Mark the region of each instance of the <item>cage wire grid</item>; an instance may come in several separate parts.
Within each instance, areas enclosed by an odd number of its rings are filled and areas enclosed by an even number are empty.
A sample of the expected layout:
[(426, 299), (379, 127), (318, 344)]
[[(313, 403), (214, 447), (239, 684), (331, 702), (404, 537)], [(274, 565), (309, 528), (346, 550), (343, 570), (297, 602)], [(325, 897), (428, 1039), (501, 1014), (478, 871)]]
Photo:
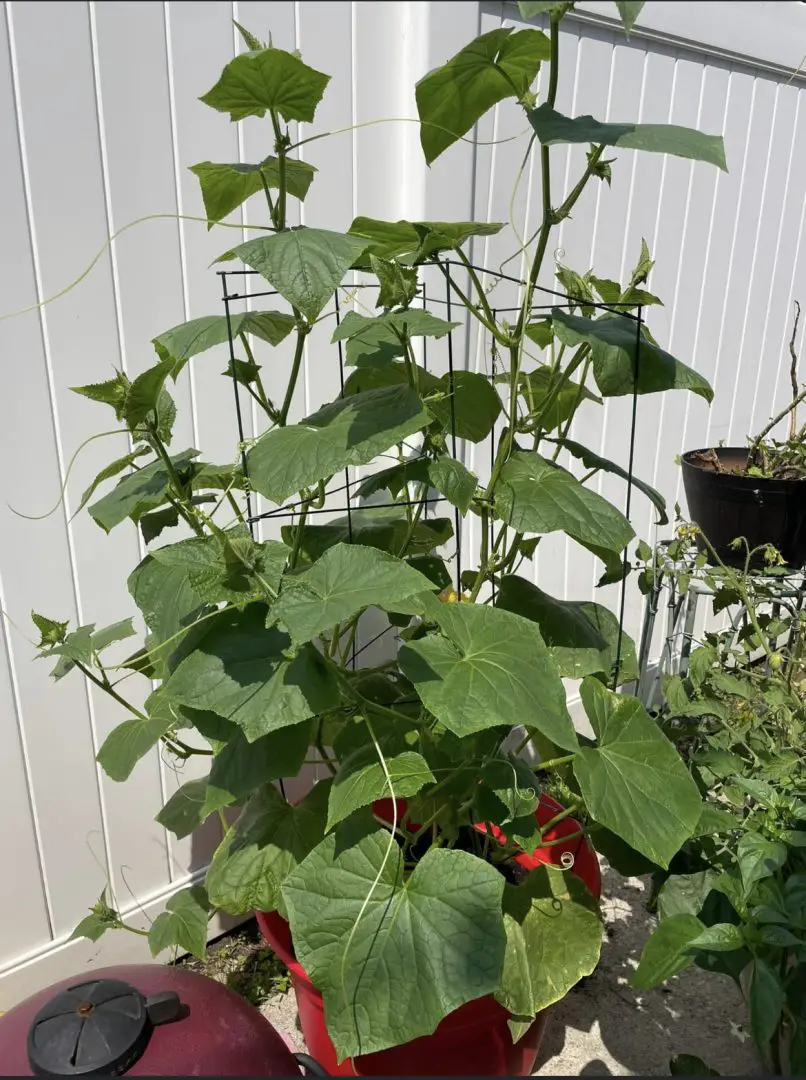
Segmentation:
[[(251, 291), (246, 288), (231, 290), (231, 281), (238, 278), (246, 283), (262, 276), (257, 270), (217, 270), (222, 286), (222, 296), (228, 332), (229, 359), (246, 507), (245, 519), (253, 538), (258, 521), (293, 521), (307, 504), (306, 519), (312, 516), (342, 514), (346, 517), (348, 543), (354, 543), (354, 515), (357, 510), (380, 510), (398, 508), (427, 521), (430, 507), (448, 503), (444, 496), (433, 498), (428, 491), (423, 498), (412, 499), (408, 483), (403, 488), (407, 496), (385, 502), (357, 504), (358, 490), (369, 477), (350, 478), (350, 465), (343, 469), (344, 482), (325, 490), (326, 499), (343, 494), (343, 502), (318, 508), (311, 505), (320, 495), (293, 501), (261, 513), (254, 513), (246, 450), (248, 440), (245, 431), (241, 385), (237, 373), (236, 343), (232, 328), (232, 303), (282, 296), (277, 289)], [(628, 302), (602, 303), (532, 284), (533, 296), (546, 298), (544, 303), (531, 303), (528, 319), (550, 315), (552, 309), (592, 308), (597, 314), (619, 315), (634, 324), (630, 426), (624, 516), (631, 521), (641, 344), (644, 324), (642, 304), (633, 312), (625, 310)], [(445, 282), (444, 297), (429, 293), (425, 280), (419, 285), (417, 294), (424, 310), (435, 304), (444, 309), (446, 321), (451, 322), (456, 303), (451, 294), (450, 268), (475, 272), (495, 284), (506, 282), (521, 289), (529, 287), (528, 281), (471, 263), (435, 257), (422, 266), (440, 268)], [(460, 444), (470, 441), (458, 435), (454, 391), (456, 373), (469, 369), (456, 366), (453, 328), (437, 341), (445, 341), (450, 419), (449, 437), (452, 457), (462, 462), (466, 455)], [(616, 690), (621, 665), (628, 572), (628, 547), (624, 548), (620, 583), (617, 642), (612, 673), (612, 688)], [(454, 566), (453, 580), (457, 596), (462, 597), (462, 516), (458, 508), (453, 507), (454, 554), (442, 557)], [(353, 645), (349, 662), (354, 670), (359, 655), (398, 627), (392, 623), (357, 648)], [(340, 395), (345, 396), (345, 340), (337, 341)], [(497, 453), (496, 424), (477, 448), (488, 442), (489, 465), (492, 470)], [(341, 325), (343, 313), (338, 286), (334, 291), (332, 313), (337, 327)], [(491, 306), (493, 317), (520, 312), (520, 306)], [(490, 371), (477, 373), (494, 383), (499, 373), (494, 356)], [(361, 288), (377, 289), (377, 283), (340, 287), (353, 294)], [(428, 373), (428, 337), (423, 338), (422, 352), (423, 366)], [(493, 546), (494, 516), (489, 514), (488, 551)], [(496, 594), (495, 579), (491, 583), (493, 602)]]

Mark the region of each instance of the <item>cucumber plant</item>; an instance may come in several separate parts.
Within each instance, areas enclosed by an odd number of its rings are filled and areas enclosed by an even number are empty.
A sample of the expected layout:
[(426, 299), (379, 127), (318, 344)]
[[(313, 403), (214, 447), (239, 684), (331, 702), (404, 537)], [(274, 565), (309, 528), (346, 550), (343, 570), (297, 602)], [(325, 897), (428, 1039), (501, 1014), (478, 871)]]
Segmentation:
[[(643, 287), (652, 264), (647, 247), (626, 285), (559, 267), (557, 276), (576, 301), (533, 319), (534, 296), (553, 232), (571, 214), (588, 184), (610, 183), (613, 148), (669, 153), (725, 167), (722, 139), (685, 128), (566, 117), (556, 109), (561, 23), (574, 3), (520, 3), (521, 18), (547, 23), (484, 33), (416, 85), (424, 162), (431, 166), (494, 105), (521, 109), (541, 175), (542, 210), (517, 313), (505, 321), (494, 309), (466, 250), (469, 240), (501, 231), (502, 223), (356, 219), (343, 234), (317, 224), (289, 228), (287, 207), (317, 181), (312, 165), (297, 158), (290, 123), (312, 123), (330, 77), (242, 30), (247, 50), (230, 61), (201, 101), (235, 121), (264, 117), (274, 152), (257, 164), (195, 164), (209, 223), (220, 222), (253, 193), (266, 193), (265, 231), (220, 256), (260, 273), (280, 296), (277, 309), (193, 319), (155, 337), (156, 363), (132, 381), (123, 375), (76, 391), (109, 406), (130, 434), (133, 450), (104, 469), (81, 500), (104, 531), (133, 521), (149, 548), (127, 583), (148, 631), (141, 646), (122, 666), (103, 661), (107, 647), (134, 632), (131, 619), (101, 630), (38, 617), (42, 655), (56, 659), (56, 679), (74, 669), (117, 701), (126, 716), (100, 749), (99, 762), (113, 780), (123, 781), (154, 746), (176, 759), (209, 758), (209, 775), (186, 782), (159, 812), (157, 820), (181, 837), (217, 813), (226, 828), (205, 881), (175, 895), (147, 932), (153, 954), (171, 945), (202, 954), (210, 912), (278, 911), (289, 920), (296, 954), (324, 995), (328, 1027), (340, 1057), (381, 1050), (431, 1032), (448, 1012), (491, 993), (512, 1015), (513, 1037), (596, 966), (602, 937), (597, 904), (571, 872), (544, 865), (520, 881), (510, 871), (516, 853), (537, 848), (556, 818), (540, 829), (535, 814), (542, 788), (550, 785), (599, 850), (628, 849), (664, 867), (696, 830), (702, 810), (700, 794), (674, 747), (635, 698), (609, 690), (635, 678), (635, 649), (603, 604), (554, 598), (517, 572), (545, 533), (562, 532), (602, 561), (605, 581), (620, 581), (633, 527), (588, 481), (603, 470), (625, 478), (625, 469), (569, 437), (581, 402), (681, 389), (711, 400), (708, 382), (637, 329), (631, 310), (657, 301)], [(250, 394), (266, 428), (223, 465), (171, 444), (176, 409), (169, 390), (201, 353), (233, 335), (238, 351), (228, 371)], [(351, 271), (378, 283), (375, 312), (350, 311), (334, 329), (332, 352), (311, 357), (317, 371), (337, 363), (340, 342), (354, 368), (338, 396), (293, 424), (306, 341)], [(437, 378), (419, 362), (416, 338), (442, 348), (455, 324), (421, 306), (417, 290), (425, 267), (445, 275), (458, 313), (477, 325), (505, 364), (498, 382), (467, 370)], [(459, 516), (479, 519), (481, 543), (470, 571), (455, 583), (446, 547), (454, 530), (450, 518), (422, 516), (422, 499), (433, 489)], [(387, 492), (393, 508), (323, 524), (314, 515), (355, 465), (365, 469), (359, 495)], [(399, 630), (395, 654), (384, 663), (353, 669), (350, 660), (359, 621), (368, 608), (385, 613)], [(277, 541), (252, 538), (245, 497), (255, 493), (277, 508), (293, 503), (299, 511)], [(293, 358), (282, 394), (265, 378), (255, 357), (254, 339), (270, 347), (293, 341)], [(570, 190), (560, 194), (551, 149), (560, 143), (591, 147)], [(275, 783), (298, 775), (313, 749), (329, 774), (294, 804)], [(105, 895), (75, 932), (93, 938), (124, 923)], [(496, 439), (489, 479), (481, 483), (463, 461), (463, 445)], [(581, 736), (569, 716), (563, 678), (578, 679), (593, 735)], [(141, 706), (135, 699), (134, 675), (157, 684)], [(561, 449), (583, 463), (583, 477), (557, 463)], [(628, 32), (641, 4), (617, 4)], [(517, 752), (529, 742), (541, 757), (534, 768)], [(663, 514), (663, 498), (643, 486)], [(382, 798), (394, 809), (375, 813)]]

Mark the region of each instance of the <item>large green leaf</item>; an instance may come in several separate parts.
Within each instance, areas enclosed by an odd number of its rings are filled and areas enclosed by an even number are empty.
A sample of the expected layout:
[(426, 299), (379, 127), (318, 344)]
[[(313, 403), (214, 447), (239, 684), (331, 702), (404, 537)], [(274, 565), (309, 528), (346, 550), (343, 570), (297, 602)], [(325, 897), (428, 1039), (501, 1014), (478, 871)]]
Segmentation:
[(620, 315), (591, 320), (555, 308), (551, 311), (558, 339), (568, 345), (589, 344), (592, 350), (594, 377), (603, 396), (621, 396), (632, 394), (636, 387), (639, 394), (655, 393), (673, 389), (687, 389), (710, 402), (713, 398), (713, 391), (706, 379), (644, 337), (638, 343), (638, 355), (636, 363), (636, 323)]
[(455, 371), (453, 375), (447, 374), (440, 379), (441, 388), (437, 394), (427, 397), (427, 407), (447, 432), (454, 433), (458, 437), (477, 443), (488, 437), (501, 411), (500, 398), (488, 379), (479, 373), (467, 371)]
[(752, 962), (749, 969), (745, 991), (750, 1015), (750, 1026), (757, 1046), (762, 1053), (767, 1052), (769, 1042), (774, 1037), (786, 998), (786, 993), (779, 973), (763, 959), (756, 957)]
[(331, 342), (346, 341), (346, 362), (349, 367), (385, 362), (405, 354), (405, 348), (402, 339), (425, 337), (442, 338), (460, 323), (448, 322), (419, 307), (400, 312), (389, 312), (379, 316), (367, 317), (354, 312), (349, 312), (334, 331)]
[(100, 470), (83, 493), (75, 514), (79, 513), (83, 509), (98, 487), (107, 480), (119, 474), (129, 467), (136, 464), (137, 459), (152, 452), (149, 446), (139, 446), (133, 452), (115, 460)]
[(206, 819), (210, 811), (205, 808), (208, 777), (192, 779), (181, 785), (174, 793), (156, 817), (156, 820), (180, 839), (189, 835)]
[(504, 227), (504, 223), (468, 222), (411, 222), (403, 220), (392, 222), (360, 216), (355, 219), (348, 230), (348, 234), (364, 238), (366, 245), (366, 254), (387, 259), (409, 257), (415, 260), (422, 260), (440, 251), (454, 249), (460, 246), (472, 236), (488, 236), (497, 234)]
[(714, 887), (714, 883), (719, 875), (713, 869), (690, 874), (676, 874), (668, 877), (658, 895), (657, 902), (661, 921), (678, 914), (699, 915), (709, 894)]
[(149, 930), (148, 939), (151, 954), (155, 957), (167, 947), (176, 947), (181, 952), (189, 952), (202, 959), (205, 957), (210, 906), (204, 887), (198, 885), (194, 885), (177, 893), (168, 900), (165, 911), (158, 915)]
[(500, 989), (495, 998), (517, 1018), (529, 1018), (563, 998), (576, 983), (595, 969), (601, 949), (602, 927), (595, 900), (575, 875), (550, 866), (534, 869), (518, 887), (507, 885), (504, 892), (503, 905), (507, 944)]
[(191, 654), (181, 661), (166, 683), (166, 693), (170, 699), (196, 709), (211, 711), (239, 725), (251, 743), (272, 731), (297, 724), (338, 704), (338, 691), (315, 649), (307, 645), (290, 660), (285, 656), (291, 645), (289, 636), (275, 628), (267, 629), (265, 623), (267, 608), (261, 604), (251, 604), (241, 611), (226, 610), (207, 622), (208, 629)]
[[(616, 660), (619, 631), (618, 621), (613, 613), (601, 605), (589, 601), (579, 602), (559, 600), (542, 591), (529, 581), (515, 575), (505, 575), (501, 580), (496, 600), (498, 606), (536, 622), (545, 643), (549, 648), (563, 677), (581, 678), (587, 675), (602, 674), (610, 680)], [(638, 670), (634, 643), (628, 634), (622, 634), (619, 683), (637, 680)]]
[(142, 614), (146, 624), (153, 634), (156, 643), (164, 642), (195, 622), (204, 609), (204, 602), (189, 581), (186, 573), (182, 568), (163, 565), (155, 560), (152, 555), (147, 555), (129, 577), (127, 583), (129, 591)]
[(306, 573), (288, 577), (280, 597), (271, 614), (286, 627), (295, 642), (311, 641), (325, 630), (359, 613), (362, 609), (371, 605), (387, 610), (399, 610), (401, 603), (421, 593), (432, 590), (431, 581), (393, 555), (374, 548), (348, 544), (340, 544), (328, 550)]
[(631, 985), (638, 990), (649, 990), (661, 984), (693, 963), (695, 958), (694, 954), (688, 951), (689, 944), (698, 937), (705, 928), (704, 924), (692, 914), (679, 913), (663, 919), (644, 947), (638, 967), (631, 979)]
[(253, 487), (268, 499), (280, 503), (304, 487), (311, 486), (350, 465), (363, 465), (426, 425), (430, 419), (419, 397), (407, 386), (391, 386), (372, 390), (330, 403), (296, 425), (273, 429), (256, 442), (247, 455), (248, 472)]
[(247, 312), (232, 313), (228, 323), (227, 316), (204, 316), (178, 325), (157, 336), (152, 342), (160, 355), (173, 358), (175, 362), (174, 378), (189, 359), (215, 346), (229, 341), (230, 331), (234, 340), (241, 333), (253, 335), (273, 346), (277, 345), (294, 329), (295, 321), (291, 315), (275, 311)]
[(496, 516), (520, 532), (543, 533), (563, 531), (579, 542), (617, 553), (621, 552), (635, 534), (628, 520), (602, 496), (581, 484), (572, 474), (534, 453), (516, 452), (503, 467), (495, 493), (494, 511)]
[(172, 725), (172, 720), (163, 716), (158, 716), (153, 718), (128, 720), (119, 725), (109, 734), (98, 752), (97, 760), (111, 779), (122, 782), (128, 778), (138, 760), (144, 756), (159, 740)]
[(177, 724), (178, 719), (172, 712), (160, 691), (156, 691), (150, 695), (145, 704), (145, 718), (136, 718), (124, 721), (111, 731), (100, 748), (96, 759), (109, 777), (118, 782), (127, 780), (138, 761), (156, 745), (164, 734)]
[(649, 484), (630, 474), (619, 465), (597, 454), (581, 444), (565, 437), (551, 441), (558, 443), (574, 457), (582, 462), (585, 469), (608, 472), (629, 482), (646, 496), (657, 510), (658, 516), (656, 525), (664, 525), (668, 523), (668, 517), (666, 511), (666, 502), (663, 496)]
[(577, 738), (566, 707), (565, 693), (557, 667), (535, 623), (500, 609), (465, 603), (454, 605), (437, 605), (440, 631), (411, 642), (400, 651), (399, 660), (404, 673), (415, 686), (423, 704), (450, 730), (460, 737), (495, 726), (525, 724), (537, 728), (558, 746), (572, 750), (577, 748)]
[(745, 946), (744, 935), (740, 927), (731, 923), (719, 923), (708, 926), (694, 939), (689, 943), (688, 948), (694, 951), (732, 952), (741, 949)]
[(477, 477), (464, 466), (460, 461), (448, 456), (444, 456), (429, 462), (428, 467), (428, 478), (430, 482), (452, 505), (456, 507), (464, 514), (468, 512), (478, 484)]
[(380, 762), (374, 745), (359, 748), (344, 759), (330, 789), (327, 827), (328, 831), (356, 810), (369, 805), (380, 798), (406, 798), (417, 794), (426, 784), (435, 782), (435, 778), (424, 759), (418, 752), (406, 751), (384, 757), (384, 766)]
[(246, 528), (241, 526), (216, 535), (192, 538), (154, 550), (150, 554), (155, 561), (165, 566), (181, 569), (186, 574), (188, 583), (200, 598), (209, 603), (229, 602), (242, 603), (256, 599), (265, 600), (276, 596), (289, 553), (284, 544), (274, 540), (256, 544)]
[(676, 749), (650, 717), (638, 699), (612, 693), (593, 677), (586, 677), (581, 686), (582, 700), (597, 738), (597, 747), (581, 747), (572, 765), (589, 814), (659, 866), (666, 867), (685, 841), (691, 837), (698, 825), (702, 806), (700, 794)]
[(249, 800), (240, 816), (216, 852), (207, 874), (206, 884), (212, 904), (232, 914), (246, 914), (255, 911), (286, 911), (280, 889), (287, 876), (321, 840), (324, 833), (330, 781), (319, 781), (298, 805), (290, 805), (272, 785), (266, 785)]
[(416, 84), (415, 92), (420, 122), (420, 138), (426, 161), (429, 165), (446, 149), (471, 129), (478, 119), (497, 103), (508, 97), (524, 98), (536, 76), (542, 61), (550, 58), (550, 41), (540, 30), (528, 29), (513, 32), (512, 28), (503, 27), (481, 35), (461, 50), (444, 65), (429, 73)]
[[(434, 518), (422, 519), (411, 533), (411, 524), (403, 514), (403, 508), (381, 506), (376, 508), (368, 507), (352, 510), (350, 514), (334, 519), (325, 525), (307, 524), (302, 538), (301, 549), (306, 556), (312, 560), (318, 559), (328, 549), (339, 543), (346, 542), (388, 551), (400, 551), (408, 536), (408, 554), (430, 552), (449, 541), (453, 535), (453, 525), (449, 518)], [(282, 534), (285, 544), (293, 544), (295, 526), (282, 526)]]
[(769, 840), (758, 833), (750, 831), (741, 837), (737, 849), (737, 858), (745, 896), (749, 896), (753, 886), (758, 882), (775, 874), (787, 861), (787, 850), (785, 845), (779, 842)]
[(214, 757), (206, 790), (204, 810), (208, 813), (230, 804), (239, 802), (258, 788), (277, 779), (297, 776), (313, 742), (313, 719), (269, 733), (251, 743), (241, 731), (236, 732)]
[[(123, 477), (111, 492), (90, 506), (88, 512), (107, 534), (114, 527), (128, 518), (137, 521), (143, 514), (165, 502), (170, 486), (170, 477), (166, 465), (160, 458), (145, 467)], [(187, 450), (170, 458), (174, 470), (182, 477), (191, 471), (194, 458), (198, 457), (198, 450)]]
[(545, 102), (529, 113), (529, 120), (541, 143), (547, 145), (566, 143), (602, 144), (616, 147), (656, 152), (710, 163), (727, 172), (723, 139), (719, 136), (711, 136), (690, 128), (666, 124), (603, 123), (588, 115), (572, 119), (562, 115)]
[(262, 275), (293, 306), (297, 308), (311, 323), (316, 319), (330, 300), (347, 270), (366, 248), (366, 241), (358, 237), (326, 230), (300, 226), (282, 232), (248, 241), (232, 249), (217, 261), (238, 258)]
[(501, 908), (504, 879), (492, 866), (463, 851), (430, 849), (404, 883), (401, 850), (386, 830), (375, 831), (355, 843), (340, 842), (340, 830), (335, 830), (287, 878), (283, 888), (298, 960), (323, 994), (329, 1032), (339, 1059), (378, 1051), (432, 1033), (441, 1019), (460, 1005), (498, 989), (505, 950), (505, 936)]
[(199, 99), (213, 109), (229, 113), (232, 121), (238, 121), (250, 116), (263, 117), (268, 110), (275, 110), (287, 121), (296, 120), (306, 122), (313, 121), (316, 108), (331, 77), (305, 65), (296, 55), (270, 46), (264, 50), (241, 53), (225, 66), (217, 83)]
[[(190, 170), (198, 177), (209, 228), (226, 217), (252, 195), (268, 188), (280, 188), (278, 161), (277, 157), (269, 157), (259, 164), (222, 164), (206, 161), (190, 166)], [(287, 193), (299, 199), (304, 200), (317, 169), (309, 163), (287, 157), (285, 168), (285, 181)]]

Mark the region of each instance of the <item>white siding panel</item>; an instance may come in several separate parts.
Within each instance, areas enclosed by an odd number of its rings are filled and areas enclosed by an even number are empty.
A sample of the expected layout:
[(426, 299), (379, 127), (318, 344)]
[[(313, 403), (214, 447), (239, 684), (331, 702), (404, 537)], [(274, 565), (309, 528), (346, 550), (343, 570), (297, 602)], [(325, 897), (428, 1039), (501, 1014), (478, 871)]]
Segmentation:
[[(30, 642), (13, 628), (13, 623), (31, 633), (30, 608), (61, 618), (77, 618), (75, 546), (63, 505), (51, 516), (35, 524), (5, 511), (0, 539), (0, 550), (6, 605), (14, 633), (13, 657), (30, 764), (30, 795), (39, 819), (54, 933), (66, 932), (87, 905), (87, 888), (99, 892), (104, 875), (95, 862), (105, 860), (104, 828), (98, 775), (93, 761), (96, 741), (86, 688), (73, 679), (57, 687), (47, 678), (45, 665), (34, 663)], [(3, 355), (17, 359), (16, 391), (2, 396), (2, 444), (5, 461), (25, 466), (8, 468), (4, 486), (5, 502), (25, 513), (40, 513), (55, 502), (63, 481), (63, 446), (57, 411), (57, 387), (67, 375), (54, 373), (54, 344), (49, 330), (57, 313), (55, 306), (6, 324)], [(19, 67), (31, 48), (41, 58), (56, 61), (58, 34), (51, 39), (46, 24), (27, 22), (24, 10), (15, 7), (7, 32), (2, 85), (3, 137), (20, 141), (7, 149), (8, 168), (3, 170), (4, 203), (7, 210), (6, 257), (3, 261), (4, 294), (11, 310), (34, 304), (47, 295), (38, 243), (46, 242), (47, 222), (40, 227), (35, 218), (33, 176), (36, 150), (28, 145), (26, 121), (30, 116), (35, 142), (37, 108), (42, 109), (42, 96), (36, 93), (29, 112), (20, 98), (25, 81)], [(59, 114), (64, 100), (56, 96), (51, 105), (58, 123), (70, 118)], [(52, 198), (58, 197), (52, 170), (61, 168), (56, 157), (50, 162)], [(65, 799), (64, 783), (70, 784), (71, 798)], [(9, 961), (16, 953), (15, 943), (10, 942)]]
[[(64, 0), (5, 4), (0, 45), (0, 201), (5, 209), (1, 315), (35, 304), (77, 279), (112, 232), (148, 215), (168, 215), (125, 231), (76, 289), (43, 309), (0, 322), (0, 340), (13, 388), (0, 399), (0, 447), (7, 463), (2, 500), (29, 515), (54, 506), (75, 449), (91, 434), (111, 427), (102, 407), (70, 393), (68, 387), (105, 378), (116, 364), (135, 374), (154, 362), (150, 338), (185, 319), (223, 312), (220, 277), (210, 262), (268, 221), (265, 199), (256, 195), (225, 229), (174, 216), (204, 217), (198, 183), (187, 167), (202, 160), (257, 162), (273, 151), (270, 124), (252, 118), (240, 126), (198, 102), (229, 57), (244, 47), (231, 19), (286, 49), (300, 48), (307, 62), (333, 77), (314, 124), (293, 126), (294, 140), (336, 131), (299, 147), (298, 154), (319, 169), (304, 207), (289, 199), (289, 222), (344, 230), (357, 213), (385, 218), (498, 220), (515, 226), (470, 247), (477, 266), (523, 274), (517, 238), (533, 235), (542, 211), (539, 155), (535, 152), (514, 189), (528, 139), (528, 124), (513, 102), (502, 103), (478, 124), (477, 145), (461, 140), (427, 169), (422, 166), (413, 85), (480, 31), (520, 24), (514, 4), (439, 1), (380, 4), (364, 0), (208, 0), (207, 4)], [(695, 125), (725, 135), (729, 172), (656, 155), (616, 151), (612, 186), (592, 184), (555, 235), (538, 282), (555, 289), (555, 262), (625, 280), (646, 238), (657, 264), (648, 284), (666, 305), (645, 312), (658, 341), (715, 383), (715, 404), (682, 393), (638, 400), (635, 472), (661, 489), (671, 505), (683, 496), (676, 454), (723, 439), (739, 443), (787, 400), (792, 300), (806, 304), (806, 112), (803, 83), (783, 70), (806, 11), (791, 3), (779, 42), (771, 31), (770, 4), (650, 4), (628, 42), (598, 3), (563, 21), (557, 107), (566, 114)], [(72, 676), (54, 687), (28, 640), (30, 610), (103, 624), (134, 612), (124, 581), (143, 553), (135, 529), (122, 526), (107, 538), (86, 515), (69, 520), (88, 481), (126, 442), (118, 436), (92, 441), (81, 451), (67, 484), (65, 502), (40, 522), (0, 513), (0, 600), (9, 616), (0, 645), (0, 815), (14, 822), (10, 851), (15, 873), (0, 900), (0, 1007), (75, 967), (127, 957), (127, 945), (112, 937), (93, 947), (63, 942), (108, 878), (122, 906), (155, 913), (172, 890), (202, 869), (219, 834), (217, 823), (178, 843), (154, 823), (154, 813), (180, 782), (204, 772), (198, 760), (176, 774), (152, 752), (124, 786), (111, 783), (94, 765), (96, 749), (123, 714)], [(222, 346), (189, 364), (175, 389), (179, 410), (174, 450), (198, 444), (208, 460), (235, 462), (237, 437), (231, 387), (221, 377), (229, 352)], [(618, 589), (594, 590), (601, 568), (588, 552), (557, 534), (541, 541), (534, 580), (555, 595), (619, 605)], [(291, 415), (298, 419), (335, 394), (340, 383), (330, 315), (311, 335)], [(632, 400), (625, 398), (583, 406), (574, 437), (625, 466), (629, 453)], [(493, 374), (489, 337), (470, 324), (454, 334), (454, 365)], [(552, 202), (557, 206), (584, 167), (585, 147), (552, 150)], [(282, 394), (294, 343), (273, 350), (255, 343), (270, 397)], [(631, 515), (637, 534), (652, 540), (654, 515), (645, 497), (634, 492)], [(431, 309), (444, 314), (444, 281), (434, 268), (423, 275)], [(483, 481), (490, 473), (490, 447), (466, 447), (467, 461)], [(503, 281), (489, 295), (498, 311), (518, 303), (518, 284)], [(643, 602), (632, 586), (627, 595), (626, 629), (637, 636)], [(623, 507), (625, 484), (604, 474), (597, 489)], [(233, 301), (233, 309), (287, 308), (277, 297)], [(229, 278), (234, 293), (265, 291), (262, 278)], [(463, 566), (480, 540), (475, 519), (465, 528)], [(247, 398), (244, 431), (249, 439), (263, 426)], [(429, 347), (428, 368), (446, 371), (446, 349)], [(140, 703), (150, 686), (134, 676), (122, 685)], [(278, 536), (279, 521), (261, 522), (261, 536)], [(343, 305), (361, 308), (369, 298), (360, 291)]]

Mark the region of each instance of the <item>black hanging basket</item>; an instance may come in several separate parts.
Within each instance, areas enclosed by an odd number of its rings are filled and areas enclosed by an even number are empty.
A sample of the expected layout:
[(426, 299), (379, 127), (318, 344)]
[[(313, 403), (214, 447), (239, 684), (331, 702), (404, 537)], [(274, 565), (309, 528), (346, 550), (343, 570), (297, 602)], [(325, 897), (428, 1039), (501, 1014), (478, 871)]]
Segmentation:
[[(779, 549), (788, 567), (799, 570), (806, 562), (806, 479), (772, 479), (743, 475), (733, 471), (746, 465), (748, 449), (739, 447), (721, 447), (714, 450), (692, 450), (682, 456), (683, 481), (691, 520), (700, 527), (723, 562), (731, 566), (744, 568), (747, 551), (743, 545), (736, 551), (730, 545), (735, 538), (744, 536), (751, 550), (767, 543)], [(718, 471), (713, 463), (714, 455), (726, 471)], [(760, 553), (752, 562), (758, 568), (764, 560)], [(698, 540), (702, 551), (706, 547)]]

